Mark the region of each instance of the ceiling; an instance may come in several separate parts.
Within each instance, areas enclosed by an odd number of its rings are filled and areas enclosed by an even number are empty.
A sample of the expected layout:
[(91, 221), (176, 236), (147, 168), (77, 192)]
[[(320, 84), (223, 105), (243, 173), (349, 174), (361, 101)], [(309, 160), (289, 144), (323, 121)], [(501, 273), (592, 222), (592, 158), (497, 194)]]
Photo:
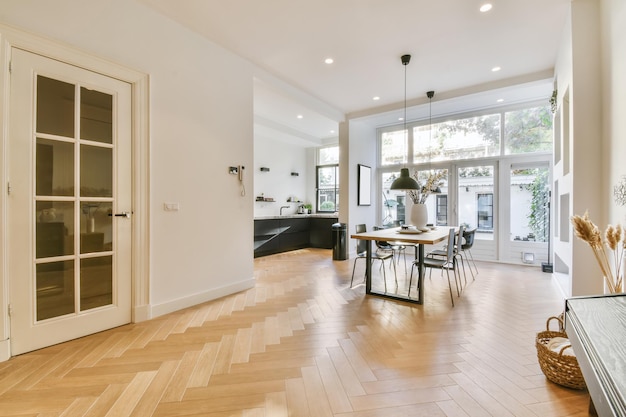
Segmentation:
[[(338, 121), (359, 118), (377, 126), (397, 123), (404, 110), (406, 76), (407, 121), (424, 117), (427, 104), (426, 91), (436, 91), (432, 104), (433, 116), (535, 99), (548, 99), (552, 89), (551, 80), (559, 43), (571, 0), (488, 0), (494, 5), (490, 11), (483, 13), (478, 10), (486, 0), (193, 0), (138, 0), (255, 64), (258, 69), (255, 81), (255, 136), (266, 136), (306, 146), (315, 146), (336, 138)], [(412, 54), (410, 65), (404, 67), (399, 58), (404, 54)], [(335, 60), (330, 66), (323, 61), (329, 56)]]

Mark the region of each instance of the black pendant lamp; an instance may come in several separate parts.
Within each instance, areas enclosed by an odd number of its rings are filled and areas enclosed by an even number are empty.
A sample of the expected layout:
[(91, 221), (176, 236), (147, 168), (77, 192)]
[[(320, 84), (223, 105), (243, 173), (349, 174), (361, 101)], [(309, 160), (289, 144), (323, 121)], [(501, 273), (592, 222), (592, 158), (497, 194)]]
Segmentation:
[[(408, 168), (402, 168), (400, 172), (400, 177), (399, 177), (393, 181), (390, 187), (391, 190), (416, 190), (420, 188), (417, 181), (410, 176)], [(411, 56), (407, 54), (401, 57), (401, 61), (405, 68), (404, 91), (404, 129), (405, 135), (407, 135), (406, 120), (407, 119), (406, 112), (407, 107), (406, 100), (407, 91), (406, 82), (406, 66), (409, 64)]]

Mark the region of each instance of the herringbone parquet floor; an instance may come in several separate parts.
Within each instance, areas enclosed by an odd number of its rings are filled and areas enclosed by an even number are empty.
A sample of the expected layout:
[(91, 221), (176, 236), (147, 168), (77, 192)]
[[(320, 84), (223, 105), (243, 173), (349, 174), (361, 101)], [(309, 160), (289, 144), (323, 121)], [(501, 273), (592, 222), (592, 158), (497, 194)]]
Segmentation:
[[(255, 259), (256, 288), (146, 322), (129, 325), (17, 357), (0, 364), (0, 416), (189, 416), (294, 417), (459, 416), (530, 417), (587, 416), (588, 393), (563, 388), (546, 381), (537, 364), (534, 342), (535, 333), (544, 329), (547, 317), (561, 311), (563, 304), (549, 276), (533, 268), (481, 263), (479, 276), (465, 288), (452, 309), (446, 282), (436, 273), (427, 282), (426, 304), (419, 306), (364, 295), (363, 284), (349, 289), (353, 261), (332, 261), (329, 251), (310, 249)], [(402, 266), (398, 269), (401, 287), (405, 285)], [(357, 267), (360, 280), (363, 263)]]

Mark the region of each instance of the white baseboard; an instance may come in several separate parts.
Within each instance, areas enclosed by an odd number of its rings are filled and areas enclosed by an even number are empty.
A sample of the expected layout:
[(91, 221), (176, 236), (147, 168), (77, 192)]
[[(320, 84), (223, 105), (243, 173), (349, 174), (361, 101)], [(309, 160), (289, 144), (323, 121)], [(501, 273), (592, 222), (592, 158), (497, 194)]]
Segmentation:
[(141, 322), (146, 321), (152, 318), (151, 306), (149, 305), (143, 305), (141, 306), (136, 306), (133, 308), (132, 319), (133, 323), (137, 323)]
[(0, 341), (0, 362), (3, 362), (9, 360), (11, 356), (10, 353), (10, 339), (7, 339)]
[(255, 278), (250, 278), (252, 279), (242, 281), (225, 286), (217, 288), (201, 293), (195, 294), (160, 304), (152, 305), (151, 310), (151, 318), (155, 318), (166, 314), (186, 308), (206, 302), (242, 291), (252, 288), (255, 284)]

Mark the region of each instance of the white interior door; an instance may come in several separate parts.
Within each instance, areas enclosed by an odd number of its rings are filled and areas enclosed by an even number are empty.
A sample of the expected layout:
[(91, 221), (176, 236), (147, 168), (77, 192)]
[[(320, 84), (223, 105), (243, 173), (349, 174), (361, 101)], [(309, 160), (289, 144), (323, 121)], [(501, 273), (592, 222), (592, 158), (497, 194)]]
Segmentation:
[(13, 48), (11, 58), (9, 168), (10, 193), (8, 197), (11, 346), (12, 356), (128, 323), (131, 319), (131, 90), (130, 84), (109, 77), (22, 50)]

